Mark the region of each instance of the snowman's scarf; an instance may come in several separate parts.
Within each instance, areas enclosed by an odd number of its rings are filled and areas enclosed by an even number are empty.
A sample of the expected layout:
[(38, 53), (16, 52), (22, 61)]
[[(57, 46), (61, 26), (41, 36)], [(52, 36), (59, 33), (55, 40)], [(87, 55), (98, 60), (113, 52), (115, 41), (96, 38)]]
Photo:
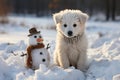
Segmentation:
[(43, 48), (45, 47), (43, 43), (36, 45), (31, 45), (27, 47), (27, 54), (26, 67), (31, 68), (32, 68), (32, 58), (31, 54), (32, 50), (36, 49)]

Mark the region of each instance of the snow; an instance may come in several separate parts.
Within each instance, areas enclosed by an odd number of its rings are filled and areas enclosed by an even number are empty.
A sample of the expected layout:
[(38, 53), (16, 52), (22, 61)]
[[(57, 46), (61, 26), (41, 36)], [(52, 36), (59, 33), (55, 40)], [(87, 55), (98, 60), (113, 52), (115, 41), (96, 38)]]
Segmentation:
[(81, 71), (77, 70), (73, 69), (75, 68), (72, 69), (72, 68), (64, 70), (64, 69), (57, 67), (56, 67), (53, 69), (48, 69), (44, 66), (42, 66), (44, 65), (40, 66), (40, 69), (35, 71), (35, 77), (32, 79), (37, 80), (67, 80), (65, 79), (72, 80), (84, 80), (85, 78), (85, 77)]
[[(43, 26), (48, 27), (54, 26), (53, 20), (50, 18), (34, 18), (10, 17), (11, 21), (9, 24), (3, 24), (5, 25), (0, 24), (0, 72), (0, 80), (120, 80), (120, 22), (100, 22), (88, 21), (86, 25), (87, 26), (86, 33), (88, 36), (89, 45), (88, 52), (88, 61), (89, 67), (87, 71), (83, 72), (74, 68), (75, 67), (70, 67), (67, 69), (59, 68), (61, 67), (55, 66), (47, 67), (43, 64), (39, 65), (39, 69), (35, 70), (27, 69), (25, 66), (25, 61), (24, 63), (25, 58), (24, 54), (26, 54), (26, 48), (28, 44), (28, 36), (27, 38), (29, 28), (31, 27), (27, 26), (27, 27), (20, 25), (22, 21), (26, 25), (37, 25), (37, 29), (41, 30), (41, 32), (45, 41), (44, 42), (47, 47), (48, 42), (50, 46), (48, 50), (50, 54), (51, 58), (51, 61), (53, 58), (53, 53), (55, 48), (55, 44), (56, 32), (54, 29), (43, 28)], [(52, 65), (52, 61), (51, 62)]]

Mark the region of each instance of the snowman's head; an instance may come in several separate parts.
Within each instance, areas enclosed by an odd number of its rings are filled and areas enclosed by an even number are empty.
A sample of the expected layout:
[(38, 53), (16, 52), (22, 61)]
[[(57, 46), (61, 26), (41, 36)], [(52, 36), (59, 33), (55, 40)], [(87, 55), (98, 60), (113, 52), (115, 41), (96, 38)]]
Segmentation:
[(43, 39), (40, 33), (39, 33), (29, 36), (29, 45), (36, 45), (42, 43), (43, 43)]

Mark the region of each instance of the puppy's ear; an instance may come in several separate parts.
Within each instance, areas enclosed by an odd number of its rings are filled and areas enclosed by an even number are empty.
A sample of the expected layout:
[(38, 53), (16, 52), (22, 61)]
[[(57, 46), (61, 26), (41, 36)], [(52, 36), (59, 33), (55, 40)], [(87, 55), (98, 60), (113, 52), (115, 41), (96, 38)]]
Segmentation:
[(79, 13), (79, 19), (81, 23), (85, 24), (89, 17), (86, 13), (81, 13), (83, 12)]
[(56, 25), (57, 24), (61, 22), (62, 16), (60, 13), (57, 13), (53, 14), (53, 18)]

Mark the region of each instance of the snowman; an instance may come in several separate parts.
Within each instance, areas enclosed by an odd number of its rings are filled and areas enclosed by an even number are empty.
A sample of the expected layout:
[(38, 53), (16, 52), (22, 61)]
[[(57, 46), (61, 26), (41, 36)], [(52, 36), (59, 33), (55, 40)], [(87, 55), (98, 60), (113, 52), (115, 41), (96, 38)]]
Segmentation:
[(26, 62), (26, 66), (27, 68), (38, 69), (40, 64), (45, 64), (43, 65), (49, 66), (50, 61), (50, 57), (48, 52), (43, 43), (43, 39), (40, 33), (40, 31), (37, 31), (36, 28), (34, 28), (34, 27), (30, 29), (29, 32), (31, 34), (28, 35), (29, 39), (29, 46), (27, 48), (27, 53)]

